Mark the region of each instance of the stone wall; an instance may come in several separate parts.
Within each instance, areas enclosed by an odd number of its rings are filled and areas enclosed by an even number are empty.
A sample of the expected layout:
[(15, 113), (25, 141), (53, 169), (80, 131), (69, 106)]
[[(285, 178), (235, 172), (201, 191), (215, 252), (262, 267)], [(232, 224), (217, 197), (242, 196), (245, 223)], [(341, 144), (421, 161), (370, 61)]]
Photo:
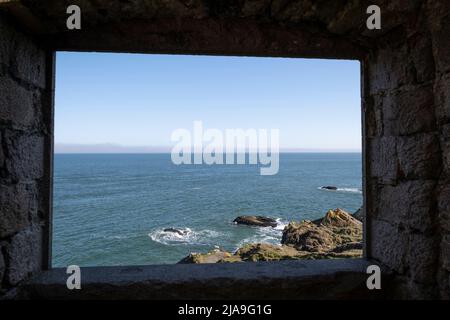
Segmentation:
[[(259, 1), (243, 0), (227, 2), (218, 0), (168, 1), (72, 1), (83, 5), (83, 29), (79, 32), (67, 32), (64, 17), (66, 1), (16, 1), (8, 7), (18, 9), (15, 23), (0, 15), (0, 295), (15, 287), (31, 274), (47, 266), (50, 230), (51, 176), (53, 103), (52, 103), (54, 59), (37, 46), (42, 44), (51, 49), (153, 53), (157, 52), (174, 53), (274, 56), (362, 59), (363, 77), (364, 141), (367, 257), (372, 258), (392, 271), (397, 284), (390, 293), (396, 298), (450, 298), (450, 2), (446, 0), (408, 1), (379, 0), (369, 1), (309, 1)], [(382, 7), (382, 31), (368, 31), (365, 25), (366, 7), (373, 2)], [(39, 33), (29, 37), (20, 31), (23, 25), (29, 32), (36, 23), (41, 27)]]
[(450, 166), (450, 3), (445, 1), (426, 1), (410, 21), (379, 39), (377, 47), (366, 60), (364, 107), (366, 111), (368, 201), (367, 205), (369, 248), (368, 255), (382, 262), (394, 271), (399, 282), (398, 290), (394, 294), (398, 297), (423, 298), (450, 298), (449, 282), (450, 278)]
[(47, 240), (46, 234), (48, 217), (48, 181), (45, 177), (48, 173), (47, 163), (51, 128), (47, 125), (51, 110), (44, 107), (51, 98), (48, 89), (46, 57), (45, 51), (39, 48), (33, 40), (24, 34), (9, 20), (0, 14), (0, 295), (9, 291), (34, 272), (42, 269), (45, 264), (43, 260), (43, 247)]

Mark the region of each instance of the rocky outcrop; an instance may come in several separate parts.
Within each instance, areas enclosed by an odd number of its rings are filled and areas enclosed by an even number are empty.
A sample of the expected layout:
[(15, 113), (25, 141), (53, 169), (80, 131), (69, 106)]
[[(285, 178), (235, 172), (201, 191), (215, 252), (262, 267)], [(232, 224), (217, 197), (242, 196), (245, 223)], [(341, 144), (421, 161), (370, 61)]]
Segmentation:
[(300, 259), (301, 255), (298, 250), (292, 247), (284, 245), (276, 245), (264, 243), (258, 243), (256, 244), (247, 244), (237, 250), (234, 256), (238, 257), (242, 261), (274, 261), (283, 260)]
[(262, 216), (240, 216), (235, 219), (234, 220), (233, 222), (237, 224), (241, 224), (253, 226), (266, 227), (276, 227), (277, 223), (275, 219)]
[(280, 245), (263, 243), (247, 244), (240, 248), (233, 254), (229, 252), (217, 249), (211, 251), (207, 253), (192, 253), (178, 263), (214, 263), (256, 261), (268, 261), (310, 259), (355, 258), (362, 256), (362, 223), (354, 217), (340, 208), (327, 212), (324, 218), (313, 221), (306, 220), (299, 222), (292, 222), (285, 227)]
[[(362, 223), (351, 215), (340, 208), (333, 210), (329, 210), (323, 219), (312, 222), (307, 220), (300, 222), (292, 222), (284, 229), (281, 243), (287, 245), (292, 246), (301, 251), (324, 253), (338, 252), (342, 253), (346, 251), (344, 245), (351, 243), (362, 243)], [(361, 250), (361, 248), (357, 249), (355, 246), (351, 246), (350, 250)]]
[(362, 207), (360, 208), (352, 214), (353, 217), (362, 222), (363, 222), (364, 217), (363, 213), (363, 209)]
[(186, 257), (179, 261), (178, 263), (183, 264), (193, 263), (197, 264), (204, 263), (213, 263), (222, 262), (224, 259), (232, 257), (232, 254), (226, 251), (224, 251), (219, 249), (215, 249), (207, 253), (191, 253)]

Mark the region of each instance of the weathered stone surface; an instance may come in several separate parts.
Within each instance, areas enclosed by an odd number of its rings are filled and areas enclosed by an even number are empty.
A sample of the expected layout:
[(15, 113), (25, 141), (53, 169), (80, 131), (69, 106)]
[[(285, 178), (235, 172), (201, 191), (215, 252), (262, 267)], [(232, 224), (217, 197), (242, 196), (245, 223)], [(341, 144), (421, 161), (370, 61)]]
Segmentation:
[(443, 236), (441, 244), (442, 252), (442, 259), (443, 267), (448, 271), (450, 271), (450, 234), (447, 234)]
[(422, 134), (404, 137), (399, 137), (397, 141), (397, 154), (399, 162), (400, 177), (408, 179), (430, 179), (437, 178), (440, 172), (440, 157), (439, 138), (437, 134), (433, 133)]
[(0, 76), (0, 92), (3, 92), (0, 96), (0, 116), (1, 122), (9, 123), (14, 127), (18, 127), (20, 128), (32, 126), (38, 123), (39, 117), (37, 113), (36, 108), (40, 98), (40, 94), (38, 90), (30, 90), (25, 88), (9, 77), (4, 76)]
[(437, 213), (433, 210), (433, 199), (436, 185), (434, 181), (427, 180), (427, 181), (416, 180), (403, 182), (396, 186), (383, 186), (380, 192), (378, 211), (375, 215), (376, 218), (398, 225), (402, 225), (403, 227), (407, 227), (411, 230), (419, 230), (422, 232), (429, 230), (433, 227), (433, 219), (437, 217)]
[(34, 86), (41, 88), (45, 88), (45, 51), (38, 47), (36, 43), (31, 38), (16, 30), (11, 25), (6, 23), (6, 21), (2, 21), (0, 24), (0, 44), (0, 62), (8, 66), (12, 74), (16, 77)]
[(435, 82), (434, 87), (435, 100), (436, 112), (437, 120), (442, 123), (450, 123), (450, 73), (441, 76), (438, 76)]
[(38, 196), (35, 184), (19, 183), (14, 185), (4, 185), (0, 184), (0, 239), (11, 235), (29, 226), (32, 217), (37, 215), (38, 205)]
[(448, 232), (450, 232), (450, 184), (445, 184), (447, 185), (440, 186), (440, 188), (438, 198), (438, 211), (440, 224), (442, 229)]
[[(433, 51), (436, 67), (439, 73), (444, 73), (450, 71), (450, 41), (449, 37), (450, 31), (450, 19), (448, 15), (443, 17), (440, 19), (434, 18), (435, 22), (431, 24), (434, 26), (432, 31), (433, 41)], [(439, 14), (442, 15), (442, 12)]]
[[(383, 28), (379, 31), (368, 31), (364, 23), (368, 1), (258, 1), (248, 0), (226, 3), (222, 1), (131, 1), (120, 3), (103, 0), (85, 2), (83, 9), (83, 32), (68, 33), (65, 25), (64, 2), (44, 1), (22, 1), (44, 25), (44, 39), (49, 39), (49, 45), (62, 49), (179, 53), (192, 53), (349, 58), (364, 58), (364, 74), (363, 95), (366, 105), (366, 132), (369, 171), (367, 177), (369, 234), (370, 256), (396, 270), (398, 279), (404, 279), (402, 293), (410, 297), (435, 297), (440, 291), (443, 298), (449, 290), (448, 255), (449, 210), (450, 144), (447, 135), (450, 118), (450, 2), (441, 0), (419, 1), (403, 1), (381, 0)], [(41, 179), (43, 171), (42, 133), (29, 129), (37, 115), (28, 110), (29, 102), (19, 104), (23, 88), (44, 87), (44, 53), (31, 37), (25, 35), (15, 27), (21, 22), (4, 19), (1, 12), (0, 21), (0, 75), (14, 77), (3, 82), (0, 99), (0, 166), (2, 183), (8, 183), (6, 194), (17, 181)], [(26, 269), (18, 266), (32, 250), (20, 249), (15, 238), (22, 234), (25, 227), (13, 214), (2, 220), (8, 221), (8, 234), (17, 232), (6, 250), (16, 270), (6, 272), (8, 278)], [(272, 248), (254, 245), (249, 252), (267, 257)], [(349, 242), (332, 249), (336, 251), (352, 248), (353, 243)], [(34, 112), (41, 113), (44, 107), (38, 100)], [(432, 134), (440, 134), (436, 144)], [(15, 207), (14, 201), (9, 200), (7, 206)], [(10, 88), (16, 81), (22, 86)], [(44, 195), (40, 194), (38, 200), (42, 203)], [(10, 240), (0, 239), (3, 245)], [(435, 159), (441, 151), (440, 161)]]
[(447, 124), (442, 126), (441, 131), (441, 143), (442, 159), (443, 175), (448, 178), (450, 178), (450, 124)]
[(11, 47), (13, 44), (12, 40), (12, 36), (14, 32), (12, 27), (7, 23), (5, 17), (0, 15), (0, 64), (3, 64), (7, 66), (9, 65), (11, 57)]
[(437, 298), (444, 300), (450, 300), (450, 272), (443, 268), (439, 268), (441, 269), (438, 269), (437, 281), (439, 289), (439, 294)]
[[(192, 299), (229, 299), (232, 295), (233, 299), (308, 299), (373, 299), (384, 295), (378, 290), (367, 290), (364, 285), (367, 279), (366, 269), (371, 263), (362, 259), (334, 259), (332, 260), (261, 262), (257, 264), (249, 263), (227, 264), (205, 264), (191, 265), (177, 264), (169, 265), (98, 267), (82, 269), (82, 290), (72, 290), (69, 294), (66, 286), (67, 274), (64, 268), (45, 271), (38, 275), (33, 282), (27, 283), (21, 292), (26, 298), (55, 300), (68, 299), (154, 299), (158, 300), (165, 299), (187, 300)], [(388, 288), (390, 283), (389, 277), (382, 273), (382, 285)]]
[(31, 227), (18, 233), (11, 238), (9, 246), (6, 247), (6, 253), (8, 257), (9, 264), (9, 268), (7, 271), (7, 282), (11, 285), (16, 285), (21, 281), (25, 279), (33, 273), (41, 269), (42, 263), (42, 237), (41, 230), (37, 227)]
[(411, 233), (409, 236), (409, 243), (407, 253), (407, 265), (410, 271), (410, 276), (412, 281), (420, 283), (432, 283), (435, 279), (438, 261), (438, 256), (436, 253), (435, 248), (439, 247), (439, 243), (435, 237), (429, 236), (425, 236), (421, 234)]
[(45, 88), (45, 58), (44, 51), (38, 48), (37, 48), (35, 44), (28, 40), (24, 40), (22, 41), (18, 41), (15, 48), (13, 59), (11, 65), (11, 69), (15, 76), (28, 82), (31, 84), (40, 88)]
[(408, 135), (423, 132), (436, 131), (436, 125), (433, 88), (430, 84), (425, 86), (418, 86), (389, 93), (383, 100), (383, 131), (385, 135), (391, 135), (395, 136), (402, 135)]
[(397, 148), (397, 141), (396, 137), (382, 137), (369, 140), (370, 164), (370, 176), (376, 178), (379, 183), (392, 184), (396, 182), (398, 178), (398, 171)]
[(375, 259), (382, 261), (385, 265), (399, 273), (404, 273), (408, 267), (406, 262), (407, 250), (404, 249), (408, 247), (408, 234), (401, 230), (402, 229), (387, 222), (373, 219), (370, 225), (370, 243), (369, 241), (371, 256)]
[(3, 254), (2, 247), (0, 244), (0, 292), (1, 292), (3, 280), (3, 277), (5, 272), (5, 268), (6, 268), (4, 259)]
[(383, 133), (383, 121), (382, 104), (382, 100), (380, 97), (370, 96), (365, 96), (362, 100), (364, 123), (365, 121), (365, 127), (366, 131), (365, 131), (367, 139), (372, 139), (381, 137)]
[(6, 131), (4, 138), (4, 143), (8, 152), (9, 156), (6, 160), (5, 167), (11, 178), (16, 181), (38, 179), (42, 178), (44, 170), (44, 144), (45, 140), (43, 136), (31, 135), (19, 132), (12, 132)]
[[(3, 143), (2, 134), (0, 131), (0, 171), (1, 169), (4, 165), (5, 161), (5, 156), (3, 150)], [(1, 176), (1, 172), (0, 174)]]
[(404, 62), (407, 57), (407, 46), (402, 46), (399, 48), (391, 48), (387, 47), (378, 49), (370, 58), (369, 63), (369, 70), (371, 77), (369, 92), (372, 94), (377, 94), (383, 91), (396, 89), (403, 85), (414, 82), (414, 80), (407, 67)]
[(434, 79), (435, 73), (435, 67), (433, 53), (433, 46), (432, 42), (431, 35), (426, 33), (417, 32), (412, 36), (408, 38), (407, 44), (410, 49), (409, 56), (410, 62), (409, 64), (416, 82), (419, 83), (423, 83)]

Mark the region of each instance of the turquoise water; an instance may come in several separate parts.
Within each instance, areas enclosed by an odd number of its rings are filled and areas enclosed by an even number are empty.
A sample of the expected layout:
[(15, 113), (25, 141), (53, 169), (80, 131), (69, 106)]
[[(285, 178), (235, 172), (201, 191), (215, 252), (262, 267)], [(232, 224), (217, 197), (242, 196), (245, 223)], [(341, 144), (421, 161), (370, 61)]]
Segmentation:
[[(175, 263), (191, 252), (206, 252), (217, 246), (232, 251), (245, 243), (260, 242), (279, 243), (284, 225), (292, 220), (321, 218), (328, 209), (339, 207), (353, 213), (362, 205), (361, 178), (361, 153), (299, 153), (280, 155), (280, 169), (276, 176), (260, 176), (258, 165), (173, 165), (169, 154), (56, 154), (54, 163), (53, 266), (60, 267), (75, 264), (82, 266), (115, 265), (137, 265)], [(256, 228), (232, 224), (237, 215), (263, 215), (278, 219), (279, 225), (275, 228)], [(162, 231), (168, 227), (182, 228), (187, 231), (184, 237)], [(333, 185), (339, 187), (338, 191), (319, 190), (322, 185)]]

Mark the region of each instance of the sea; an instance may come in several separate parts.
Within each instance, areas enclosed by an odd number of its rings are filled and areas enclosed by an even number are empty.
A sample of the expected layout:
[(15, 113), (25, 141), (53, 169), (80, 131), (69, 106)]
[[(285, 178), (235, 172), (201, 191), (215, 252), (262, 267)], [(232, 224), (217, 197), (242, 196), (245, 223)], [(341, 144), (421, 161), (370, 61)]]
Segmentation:
[[(105, 266), (174, 264), (192, 252), (207, 252), (217, 247), (232, 252), (247, 243), (265, 243), (280, 244), (283, 229), (290, 221), (313, 220), (324, 216), (329, 209), (340, 208), (352, 213), (362, 206), (362, 153), (280, 153), (279, 172), (275, 175), (260, 175), (260, 165), (208, 165), (204, 164), (176, 165), (172, 163), (170, 154), (54, 154), (52, 261), (53, 267), (64, 267), (74, 264), (81, 266)], [(275, 218), (278, 226), (262, 228), (237, 225), (232, 221), (239, 215), (259, 215)], [(180, 229), (182, 234), (164, 231), (167, 227)], [(338, 190), (323, 190), (321, 186), (336, 186)]]

